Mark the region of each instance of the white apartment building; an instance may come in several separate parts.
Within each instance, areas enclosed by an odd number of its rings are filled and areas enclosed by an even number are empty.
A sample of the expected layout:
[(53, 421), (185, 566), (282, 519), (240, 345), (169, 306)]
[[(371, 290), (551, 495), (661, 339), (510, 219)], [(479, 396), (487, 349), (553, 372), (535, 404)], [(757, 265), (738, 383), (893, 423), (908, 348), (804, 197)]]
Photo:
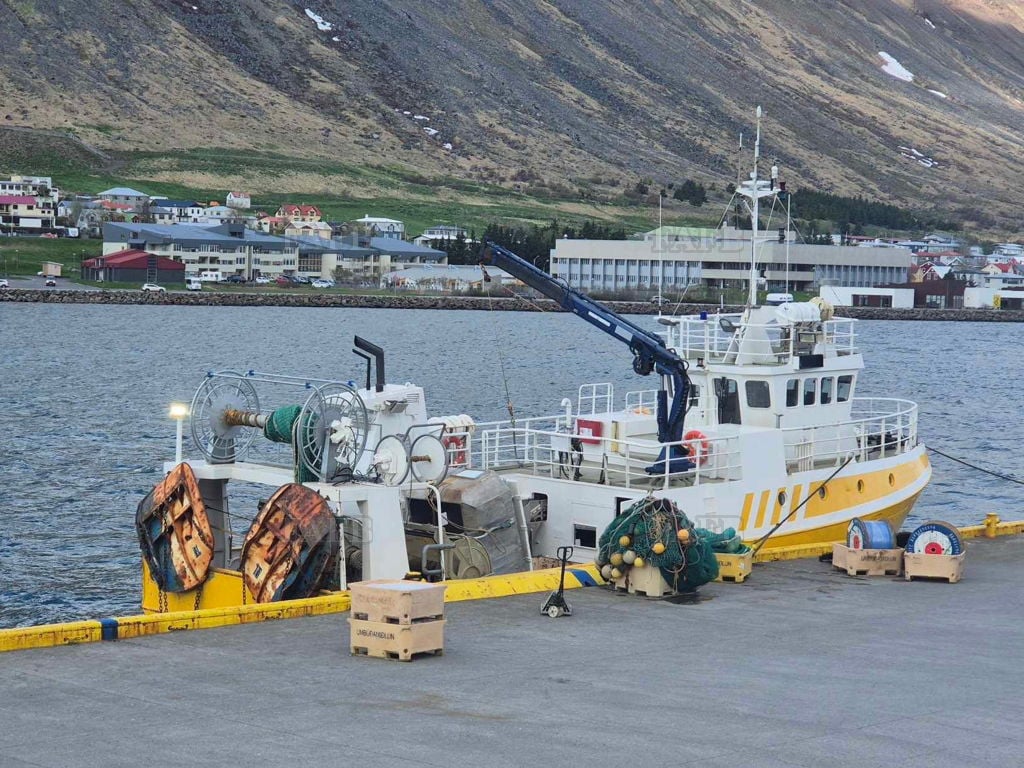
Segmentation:
[[(724, 227), (718, 230), (695, 228), (661, 228), (636, 240), (608, 241), (559, 239), (551, 253), (551, 274), (584, 291), (636, 291), (680, 290), (691, 284), (709, 288), (746, 288), (749, 278), (751, 255), (751, 232)], [(778, 231), (769, 235), (759, 233), (755, 256), (758, 273), (766, 279), (768, 291), (812, 291), (821, 285), (871, 286), (906, 282), (912, 257), (910, 250), (901, 249), (780, 243)], [(671, 229), (687, 230), (672, 234)]]

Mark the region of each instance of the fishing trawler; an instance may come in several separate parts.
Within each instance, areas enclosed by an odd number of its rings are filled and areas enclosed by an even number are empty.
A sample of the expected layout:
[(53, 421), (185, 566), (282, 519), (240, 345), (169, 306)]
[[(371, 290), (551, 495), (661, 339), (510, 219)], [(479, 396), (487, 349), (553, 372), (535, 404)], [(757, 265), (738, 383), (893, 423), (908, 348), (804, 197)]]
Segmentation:
[[(841, 541), (852, 519), (886, 521), (897, 531), (931, 477), (930, 464), (918, 435), (917, 404), (905, 399), (855, 397), (864, 362), (853, 319), (838, 318), (824, 300), (757, 305), (756, 253), (752, 251), (749, 297), (743, 312), (659, 318), (660, 332), (639, 326), (494, 243), (487, 243), (480, 262), (503, 269), (628, 347), (636, 374), (656, 374), (657, 388), (625, 393), (620, 401), (609, 383), (584, 384), (549, 414), (480, 424), (467, 415), (430, 416), (422, 387), (386, 383), (384, 350), (357, 336), (354, 352), (366, 361), (366, 386), (251, 371), (208, 373), (186, 413), (197, 456), (184, 463), (182, 429), (164, 481), (138, 506), (137, 523), (145, 561), (143, 607), (151, 612), (303, 597), (322, 589), (343, 589), (350, 580), (401, 578), (412, 571), (429, 577), (459, 579), (530, 570), (537, 557), (554, 557), (559, 547), (572, 545), (576, 561), (594, 560), (602, 531), (623, 511), (647, 495), (670, 501), (708, 532), (733, 528), (744, 542), (767, 548)], [(230, 524), (229, 488), (248, 487), (255, 517), (240, 546)], [(754, 171), (738, 191), (750, 202), (756, 250), (759, 201), (776, 193), (772, 183), (758, 179), (756, 149)]]

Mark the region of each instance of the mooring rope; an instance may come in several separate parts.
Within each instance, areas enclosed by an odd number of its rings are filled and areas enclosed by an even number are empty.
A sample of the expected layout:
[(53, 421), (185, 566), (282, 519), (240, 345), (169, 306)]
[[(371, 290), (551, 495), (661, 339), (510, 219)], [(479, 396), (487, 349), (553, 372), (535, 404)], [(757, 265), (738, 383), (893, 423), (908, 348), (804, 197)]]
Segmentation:
[(927, 449), (931, 452), (980, 472), (984, 473), (1015, 484), (1024, 485), (1024, 481), (1017, 478), (999, 473), (976, 465), (945, 453), (929, 445)]

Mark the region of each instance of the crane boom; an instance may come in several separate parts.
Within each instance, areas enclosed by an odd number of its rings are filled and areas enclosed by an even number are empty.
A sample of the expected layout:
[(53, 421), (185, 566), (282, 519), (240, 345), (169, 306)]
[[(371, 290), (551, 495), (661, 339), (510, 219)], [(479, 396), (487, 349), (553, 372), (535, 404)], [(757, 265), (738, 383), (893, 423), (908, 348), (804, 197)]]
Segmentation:
[[(647, 376), (654, 371), (670, 380), (672, 393), (671, 408), (668, 403), (668, 393), (664, 385), (659, 389), (657, 419), (659, 441), (663, 443), (675, 443), (682, 440), (690, 387), (686, 361), (667, 346), (661, 337), (622, 317), (601, 303), (570, 287), (502, 246), (487, 241), (481, 251), (480, 263), (502, 269), (554, 301), (567, 310), (627, 345), (633, 355), (633, 368), (636, 373)], [(679, 446), (674, 446), (669, 455), (670, 471), (679, 471), (687, 461)], [(658, 473), (664, 470), (665, 450), (659, 460), (652, 469)]]

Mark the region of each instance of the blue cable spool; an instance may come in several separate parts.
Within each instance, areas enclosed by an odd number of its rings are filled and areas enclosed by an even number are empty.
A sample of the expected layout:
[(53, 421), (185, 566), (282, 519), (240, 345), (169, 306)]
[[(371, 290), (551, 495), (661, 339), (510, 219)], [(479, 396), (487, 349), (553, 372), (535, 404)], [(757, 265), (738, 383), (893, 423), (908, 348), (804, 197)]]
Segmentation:
[(848, 525), (847, 538), (847, 546), (851, 549), (893, 549), (895, 545), (893, 532), (889, 522), (882, 520), (876, 521), (853, 518)]
[(906, 547), (906, 552), (914, 554), (939, 554), (956, 556), (963, 553), (963, 544), (958, 529), (953, 525), (940, 521), (933, 520), (925, 523), (916, 528), (909, 536)]

